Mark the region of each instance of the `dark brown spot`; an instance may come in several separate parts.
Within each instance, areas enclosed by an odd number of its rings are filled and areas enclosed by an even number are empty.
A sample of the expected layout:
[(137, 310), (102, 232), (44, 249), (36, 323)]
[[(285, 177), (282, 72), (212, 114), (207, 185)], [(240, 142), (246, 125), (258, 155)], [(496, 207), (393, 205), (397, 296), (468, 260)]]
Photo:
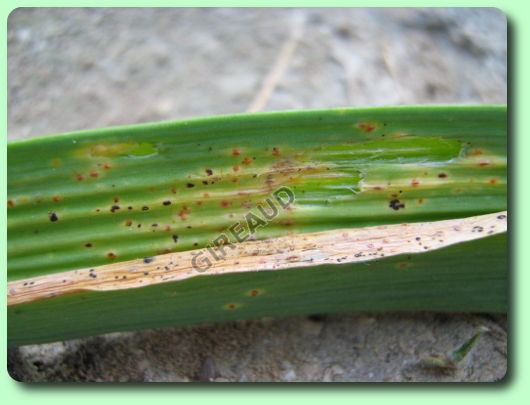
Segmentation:
[(112, 260), (116, 259), (117, 257), (117, 255), (111, 252), (110, 251), (107, 255), (108, 258)]
[(154, 258), (152, 257), (146, 257), (143, 259), (144, 263), (150, 263), (154, 261)]
[(497, 219), (505, 219), (506, 217), (506, 215), (502, 214), (500, 215), (499, 216), (498, 214)]
[(7, 203), (9, 207), (13, 207), (15, 205), (13, 201), (14, 200), (8, 200)]
[(491, 163), (487, 161), (481, 161), (483, 162), (479, 162), (478, 165), (478, 166), (482, 167), (486, 166), (489, 166)]
[(129, 209), (127, 210), (131, 210), (134, 208), (131, 206), (126, 207)]
[(84, 246), (88, 248), (90, 248), (94, 245), (91, 243), (86, 243)]
[(230, 202), (226, 201), (222, 201), (220, 204), (222, 208), (226, 208), (230, 206), (231, 204)]
[(117, 197), (114, 197), (113, 200), (114, 203), (117, 203), (121, 200)]
[(115, 205), (111, 207), (110, 212), (114, 213), (116, 211), (120, 209), (120, 206)]
[(176, 187), (172, 187), (171, 190), (172, 193), (175, 194), (177, 193), (177, 191)]
[(273, 147), (273, 150), (272, 155), (275, 156), (280, 156), (281, 153), (279, 148), (275, 147)]
[(91, 171), (89, 175), (94, 178), (98, 177), (99, 173), (95, 171)]
[(252, 160), (250, 158), (246, 157), (245, 158), (242, 162), (242, 164), (246, 165), (250, 165), (252, 162)]
[(127, 220), (125, 223), (126, 226), (132, 226), (133, 222), (131, 220)]
[(171, 202), (169, 201), (164, 201), (163, 204), (165, 206), (167, 206), (171, 204)]
[(176, 242), (177, 244), (179, 236), (177, 235), (172, 235), (172, 238), (175, 244)]
[(438, 176), (440, 178), (446, 178), (447, 176), (447, 174), (445, 173), (439, 173)]
[(144, 206), (143, 205), (142, 210), (145, 211), (149, 210), (149, 207), (148, 206)]
[(389, 207), (396, 211), (400, 209), (401, 208), (405, 208), (405, 204), (400, 202), (400, 200), (396, 199), (392, 200), (391, 200), (389, 204)]
[(187, 182), (186, 187), (190, 188), (194, 188), (192, 187), (196, 186), (192, 183), (188, 183)]
[(51, 212), (49, 216), (50, 220), (50, 221), (54, 222), (58, 221), (58, 217), (55, 212)]
[(211, 176), (213, 173), (212, 169), (205, 169), (205, 173), (206, 172), (208, 176)]

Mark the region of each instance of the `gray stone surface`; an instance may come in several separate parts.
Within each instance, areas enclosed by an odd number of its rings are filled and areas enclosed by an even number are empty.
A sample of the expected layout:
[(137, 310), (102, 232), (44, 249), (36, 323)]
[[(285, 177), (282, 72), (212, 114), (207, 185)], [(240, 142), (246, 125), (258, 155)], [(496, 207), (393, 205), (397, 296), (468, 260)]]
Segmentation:
[[(16, 9), (8, 20), (8, 140), (15, 140), (87, 128), (248, 111), (256, 97), (261, 100), (264, 110), (277, 110), (357, 106), (440, 103), (505, 103), (507, 98), (506, 19), (498, 9), (239, 9)], [(507, 336), (506, 317), (483, 314), (353, 314), (246, 321), (116, 334), (73, 341), (8, 349), (8, 367), (13, 377), (27, 381), (496, 381), (504, 377), (507, 367)], [(479, 326), (489, 327), (463, 365), (451, 372), (425, 367), (420, 357), (453, 349), (472, 336)], [(267, 79), (281, 54), (286, 54), (276, 82)], [(270, 83), (270, 95), (260, 92), (264, 83)]]

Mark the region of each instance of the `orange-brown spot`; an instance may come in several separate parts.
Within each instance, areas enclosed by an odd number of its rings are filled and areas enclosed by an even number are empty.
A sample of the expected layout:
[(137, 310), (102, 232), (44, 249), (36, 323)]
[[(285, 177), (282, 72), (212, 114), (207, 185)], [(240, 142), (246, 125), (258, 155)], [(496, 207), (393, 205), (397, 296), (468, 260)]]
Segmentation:
[(232, 151), (232, 155), (235, 156), (237, 156), (241, 154), (240, 150), (238, 149), (233, 149)]
[(62, 165), (62, 161), (59, 159), (53, 159), (51, 163), (52, 167), (56, 168)]
[(200, 206), (204, 204), (203, 203), (202, 201), (198, 201), (197, 200), (196, 205)]
[(236, 181), (237, 183), (238, 179), (239, 178), (235, 177), (230, 180), (235, 183)]
[(398, 138), (402, 138), (406, 136), (407, 134), (402, 132), (398, 132), (396, 133), (391, 137), (396, 139)]
[(172, 193), (175, 194), (177, 193), (177, 191), (176, 187), (172, 187), (171, 190)]
[(288, 226), (292, 226), (294, 223), (294, 221), (290, 219), (289, 220), (285, 220), (280, 223), (283, 225)]
[(275, 147), (273, 147), (273, 150), (272, 155), (275, 156), (280, 156), (281, 154), (281, 152), (279, 148)]
[(233, 171), (236, 172), (239, 170), (239, 166), (233, 166)]
[(103, 167), (104, 169), (108, 170), (112, 168), (112, 166), (108, 164), (104, 164)]
[(111, 252), (110, 251), (107, 255), (108, 258), (112, 260), (116, 259), (117, 257), (117, 255)]
[(56, 195), (57, 196), (53, 196), (52, 199), (53, 202), (57, 202), (61, 201), (61, 197)]
[(372, 189), (378, 191), (384, 190), (386, 188), (382, 186), (373, 186)]
[(478, 163), (478, 166), (482, 167), (487, 166), (489, 166), (491, 163), (488, 161), (482, 161)]
[(232, 310), (236, 309), (240, 306), (239, 305), (234, 303), (232, 303), (225, 305), (224, 308)]
[(84, 176), (82, 174), (78, 174), (77, 173), (76, 178), (78, 181), (82, 181), (84, 180)]
[(156, 188), (154, 187), (149, 187), (148, 190), (152, 192), (156, 190)]
[(7, 205), (10, 207), (14, 207), (15, 203), (14, 205), (13, 199), (12, 201), (11, 199), (7, 201)]
[(171, 231), (172, 229), (172, 227), (170, 226), (166, 226), (165, 231)]
[(95, 171), (93, 171), (89, 173), (90, 177), (97, 178), (99, 175), (99, 173)]
[(220, 204), (222, 208), (226, 208), (230, 206), (231, 204), (230, 202), (226, 201), (222, 201)]
[(481, 155), (483, 154), (483, 150), (481, 149), (474, 149), (471, 154), (474, 155)]
[(425, 203), (424, 202), (424, 200), (425, 199), (422, 198), (418, 199), (418, 203), (421, 204)]
[(376, 127), (376, 126), (365, 122), (361, 122), (355, 125), (357, 126), (357, 127), (365, 131), (365, 132), (369, 132), (373, 131)]
[(205, 198), (209, 198), (209, 193), (204, 193), (203, 196)]
[(132, 226), (133, 222), (131, 220), (127, 220), (125, 223), (126, 226)]
[(460, 188), (458, 188), (456, 189), (455, 190), (456, 193), (461, 193), (462, 191), (462, 189)]
[(414, 178), (413, 180), (412, 178), (411, 185), (413, 187), (417, 187), (420, 183), (420, 181), (418, 179)]
[(407, 263), (399, 263), (399, 268), (404, 269), (408, 268), (409, 264)]
[(490, 179), (489, 182), (491, 184), (498, 184), (498, 179)]
[(246, 165), (250, 165), (252, 162), (253, 161), (249, 158), (247, 157), (246, 156), (242, 162), (242, 164)]
[(114, 203), (117, 203), (121, 200), (117, 197), (114, 197), (113, 199)]

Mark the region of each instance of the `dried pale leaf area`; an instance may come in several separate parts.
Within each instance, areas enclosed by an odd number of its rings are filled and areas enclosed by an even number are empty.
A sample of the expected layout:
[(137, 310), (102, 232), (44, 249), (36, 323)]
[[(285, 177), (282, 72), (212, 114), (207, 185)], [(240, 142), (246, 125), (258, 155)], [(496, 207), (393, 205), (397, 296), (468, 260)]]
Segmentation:
[(225, 257), (203, 272), (193, 267), (193, 258), (200, 252), (194, 251), (168, 254), (93, 268), (70, 271), (10, 282), (8, 286), (8, 306), (83, 291), (108, 291), (140, 287), (167, 282), (178, 281), (201, 275), (211, 275), (253, 271), (275, 270), (335, 263), (339, 264), (370, 261), (398, 255), (417, 253), (438, 249), (454, 244), (478, 239), (507, 231), (507, 211), (463, 219), (433, 222), (404, 224), (353, 229), (345, 229), (309, 234), (295, 234), (284, 237), (268, 239), (264, 241), (246, 242), (233, 246), (215, 247), (219, 256), (226, 252)]

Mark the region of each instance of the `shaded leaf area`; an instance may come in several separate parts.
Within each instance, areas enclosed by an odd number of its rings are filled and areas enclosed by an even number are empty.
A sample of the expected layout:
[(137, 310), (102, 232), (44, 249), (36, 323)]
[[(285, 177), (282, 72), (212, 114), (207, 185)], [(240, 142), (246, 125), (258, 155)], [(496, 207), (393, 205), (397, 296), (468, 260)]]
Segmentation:
[(416, 311), (421, 310), (442, 311), (503, 312), (507, 311), (507, 276), (506, 233), (420, 254), (398, 256), (365, 263), (319, 266), (299, 269), (197, 277), (180, 282), (159, 284), (148, 287), (108, 292), (85, 292), (8, 307), (8, 342), (9, 346), (69, 339), (109, 332), (213, 322), (269, 316), (361, 310), (380, 311)]
[(401, 107), (270, 113), (229, 116), (94, 130), (8, 144), (8, 281), (61, 271), (204, 247), (253, 208), (263, 205), (274, 190), (282, 186), (291, 187), (297, 200), (254, 236), (258, 239), (341, 228), (464, 217), (506, 210), (506, 108), (502, 106)]

